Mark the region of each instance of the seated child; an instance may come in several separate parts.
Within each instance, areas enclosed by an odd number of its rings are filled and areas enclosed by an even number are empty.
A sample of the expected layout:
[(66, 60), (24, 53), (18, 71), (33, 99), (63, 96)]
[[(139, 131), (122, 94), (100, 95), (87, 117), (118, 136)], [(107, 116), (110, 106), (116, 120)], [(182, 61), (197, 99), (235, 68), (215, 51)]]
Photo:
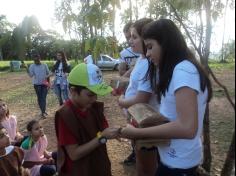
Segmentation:
[(0, 171), (1, 175), (8, 176), (29, 176), (29, 172), (27, 172), (27, 170), (22, 167), (22, 163), (24, 155), (24, 153), (22, 149), (21, 148), (10, 145), (10, 141), (8, 133), (7, 135), (7, 131), (1, 124), (0, 126)]
[(2, 126), (6, 129), (8, 134), (9, 134), (11, 144), (16, 146), (20, 146), (21, 143), (23, 139), (23, 137), (20, 133), (17, 128), (17, 120), (16, 116), (12, 115), (10, 115), (8, 107), (6, 103), (1, 99), (0, 100), (0, 122)]
[(31, 120), (27, 125), (27, 129), (29, 133), (29, 137), (26, 138), (23, 142), (21, 146), (24, 150), (25, 151), (24, 162), (23, 166), (30, 169), (30, 175), (33, 176), (53, 176), (56, 172), (55, 160), (52, 157), (52, 152), (49, 152), (46, 150), (48, 143), (46, 135), (45, 135), (42, 127), (37, 120)]

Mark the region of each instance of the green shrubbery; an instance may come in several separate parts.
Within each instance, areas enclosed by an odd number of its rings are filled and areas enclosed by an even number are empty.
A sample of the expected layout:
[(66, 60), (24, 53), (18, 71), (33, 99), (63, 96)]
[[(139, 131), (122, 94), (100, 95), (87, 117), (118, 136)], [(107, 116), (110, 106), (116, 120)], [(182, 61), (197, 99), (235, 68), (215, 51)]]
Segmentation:
[[(212, 68), (217, 69), (224, 69), (222, 68), (229, 69), (234, 69), (235, 67), (235, 63), (234, 61), (230, 62), (222, 63), (219, 61), (214, 60), (210, 60), (209, 62), (209, 66)], [(0, 61), (0, 70), (1, 72), (6, 71), (10, 71), (10, 61)], [(51, 60), (47, 60), (45, 61), (46, 60), (42, 61), (42, 62), (47, 64), (49, 68), (50, 69), (51, 69), (55, 61)], [(77, 64), (82, 62), (82, 60), (78, 60), (78, 63), (75, 62), (75, 60), (70, 60), (71, 68), (72, 68)], [(28, 65), (29, 65), (33, 63), (32, 59), (31, 61), (23, 61)]]
[[(11, 70), (10, 67), (10, 61), (0, 61), (0, 72), (6, 71), (10, 71)], [(42, 63), (46, 63), (48, 65), (49, 69), (51, 69), (55, 61), (51, 60), (47, 60), (45, 61), (46, 60), (42, 61)], [(77, 64), (75, 61), (75, 60), (70, 60), (69, 62), (71, 66), (71, 68), (72, 68), (79, 63), (83, 62), (80, 60), (79, 59)], [(29, 65), (33, 63), (32, 59), (31, 61), (24, 61), (25, 64)], [(26, 70), (23, 68), (21, 68), (20, 71), (22, 70)]]

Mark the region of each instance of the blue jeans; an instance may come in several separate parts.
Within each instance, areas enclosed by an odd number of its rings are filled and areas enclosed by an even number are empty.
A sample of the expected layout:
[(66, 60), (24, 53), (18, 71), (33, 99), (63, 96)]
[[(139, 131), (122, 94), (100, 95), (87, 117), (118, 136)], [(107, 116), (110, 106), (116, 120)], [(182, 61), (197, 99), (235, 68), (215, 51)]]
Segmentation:
[(168, 168), (168, 167), (164, 165), (160, 162), (159, 164), (158, 162), (158, 168), (156, 174), (156, 176), (197, 176), (196, 169), (197, 171), (197, 166), (189, 169), (180, 169)]
[(40, 168), (40, 176), (53, 176), (56, 172), (56, 166), (54, 165), (42, 165)]
[(62, 89), (60, 84), (55, 84), (54, 87), (54, 91), (57, 96), (58, 100), (59, 100), (59, 104), (62, 105), (64, 101), (68, 100), (69, 98), (68, 93), (68, 89), (67, 85), (64, 85), (63, 89)]
[(37, 97), (38, 104), (42, 114), (46, 112), (46, 99), (48, 91), (47, 87), (44, 85), (34, 85), (34, 87)]

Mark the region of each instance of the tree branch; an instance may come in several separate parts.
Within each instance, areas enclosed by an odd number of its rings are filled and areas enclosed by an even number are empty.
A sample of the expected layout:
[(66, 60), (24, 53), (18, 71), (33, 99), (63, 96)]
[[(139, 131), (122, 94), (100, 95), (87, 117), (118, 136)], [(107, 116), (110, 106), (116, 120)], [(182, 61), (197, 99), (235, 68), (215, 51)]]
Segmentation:
[(187, 28), (180, 17), (176, 9), (173, 5), (169, 0), (166, 0), (166, 1), (171, 7), (175, 15), (180, 23), (183, 27), (192, 44), (197, 52), (198, 52), (199, 56), (201, 56), (201, 52), (196, 45), (189, 32)]

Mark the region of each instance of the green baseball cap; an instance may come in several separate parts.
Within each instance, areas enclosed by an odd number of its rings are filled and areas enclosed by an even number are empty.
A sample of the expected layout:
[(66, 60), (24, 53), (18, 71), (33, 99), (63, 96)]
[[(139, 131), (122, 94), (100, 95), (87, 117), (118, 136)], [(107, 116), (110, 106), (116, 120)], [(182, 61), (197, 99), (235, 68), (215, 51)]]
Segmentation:
[(68, 80), (70, 84), (74, 85), (81, 86), (85, 87), (94, 93), (100, 96), (103, 96), (109, 94), (113, 89), (104, 82), (103, 81), (102, 73), (100, 69), (95, 65), (93, 64), (88, 64), (82, 63), (80, 64), (79, 64), (73, 68), (68, 77)]

